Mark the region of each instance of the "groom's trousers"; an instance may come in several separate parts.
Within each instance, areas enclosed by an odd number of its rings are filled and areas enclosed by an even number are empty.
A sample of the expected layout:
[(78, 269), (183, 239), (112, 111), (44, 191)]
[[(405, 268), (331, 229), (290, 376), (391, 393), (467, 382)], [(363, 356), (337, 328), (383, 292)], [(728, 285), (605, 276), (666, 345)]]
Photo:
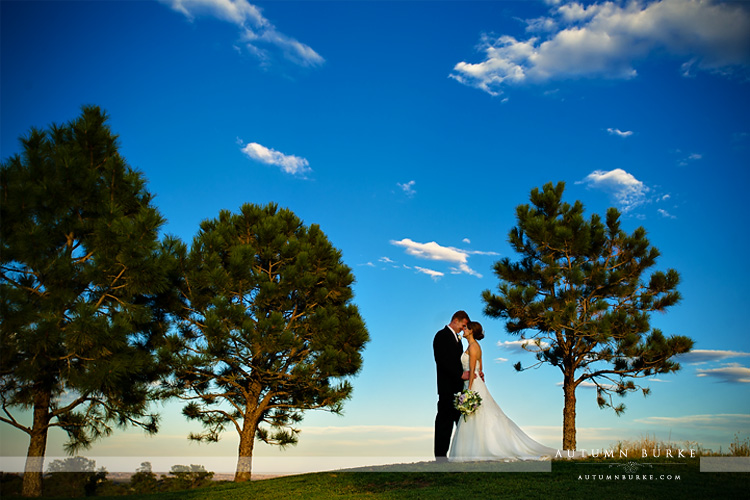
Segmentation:
[(446, 457), (449, 450), (453, 428), (457, 423), (461, 413), (454, 407), (454, 395), (440, 394), (437, 406), (437, 413), (435, 421), (434, 444), (434, 451), (435, 457), (439, 460)]

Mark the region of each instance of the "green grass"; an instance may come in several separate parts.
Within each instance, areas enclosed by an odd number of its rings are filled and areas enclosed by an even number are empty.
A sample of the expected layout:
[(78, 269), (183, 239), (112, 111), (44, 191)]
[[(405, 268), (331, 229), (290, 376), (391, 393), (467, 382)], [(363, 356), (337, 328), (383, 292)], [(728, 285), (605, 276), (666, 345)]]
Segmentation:
[[(222, 500), (265, 499), (283, 500), (306, 499), (435, 499), (456, 498), (504, 499), (599, 498), (635, 499), (654, 498), (746, 498), (750, 487), (750, 473), (700, 473), (699, 459), (646, 459), (634, 461), (640, 464), (637, 472), (627, 472), (621, 465), (629, 462), (624, 460), (610, 460), (560, 461), (552, 463), (552, 473), (496, 472), (473, 472), (477, 467), (473, 464), (464, 464), (465, 472), (440, 472), (440, 465), (427, 463), (417, 465), (414, 472), (394, 472), (392, 467), (375, 467), (353, 471), (339, 471), (289, 476), (241, 484), (225, 483), (208, 488), (159, 494), (110, 497), (98, 497), (113, 500)], [(635, 480), (635, 476), (653, 476), (654, 480)], [(626, 480), (614, 480), (615, 475), (634, 477)], [(672, 480), (659, 480), (661, 475), (674, 476)]]

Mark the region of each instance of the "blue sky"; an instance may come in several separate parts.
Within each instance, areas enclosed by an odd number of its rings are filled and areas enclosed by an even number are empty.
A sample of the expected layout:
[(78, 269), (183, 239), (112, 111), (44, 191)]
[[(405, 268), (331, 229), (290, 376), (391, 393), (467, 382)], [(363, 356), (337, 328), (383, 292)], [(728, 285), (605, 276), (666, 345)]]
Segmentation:
[[(322, 455), (360, 458), (430, 456), (436, 396), (431, 340), (458, 308), (482, 322), (488, 334), (483, 344), (488, 386), (505, 412), (530, 434), (551, 447), (561, 445), (562, 405), (561, 375), (551, 366), (516, 374), (513, 362), (533, 363), (499, 321), (482, 317), (481, 292), (498, 285), (490, 266), (502, 256), (516, 257), (507, 243), (516, 205), (527, 202), (530, 190), (549, 182), (566, 181), (566, 201), (582, 200), (589, 214), (619, 207), (626, 231), (643, 225), (662, 254), (657, 267), (681, 272), (683, 302), (651, 322), (667, 333), (693, 337), (696, 352), (684, 357), (681, 372), (649, 381), (652, 396), (628, 395), (622, 418), (596, 406), (594, 389), (578, 390), (578, 446), (589, 449), (647, 436), (726, 449), (735, 434), (750, 436), (750, 338), (746, 318), (748, 268), (742, 263), (748, 247), (746, 195), (750, 158), (750, 3), (679, 0), (620, 2), (279, 1), (250, 4), (244, 0), (1, 2), (0, 157), (19, 152), (18, 137), (30, 129), (76, 118), (83, 104), (96, 104), (108, 111), (124, 157), (145, 175), (167, 222), (164, 231), (190, 242), (200, 221), (247, 202), (288, 206), (308, 224), (318, 223), (356, 275), (355, 296), (372, 338), (343, 417), (317, 412), (305, 417), (299, 446), (282, 451), (258, 445), (255, 471), (276, 460), (299, 461), (299, 469), (311, 469)], [(187, 443), (191, 427), (174, 404), (163, 407), (164, 429), (153, 439), (122, 431), (96, 444), (86, 456), (235, 456), (237, 439), (231, 432), (213, 447)], [(27, 436), (2, 425), (2, 455), (26, 455)], [(62, 435), (50, 437), (49, 455), (61, 455)]]

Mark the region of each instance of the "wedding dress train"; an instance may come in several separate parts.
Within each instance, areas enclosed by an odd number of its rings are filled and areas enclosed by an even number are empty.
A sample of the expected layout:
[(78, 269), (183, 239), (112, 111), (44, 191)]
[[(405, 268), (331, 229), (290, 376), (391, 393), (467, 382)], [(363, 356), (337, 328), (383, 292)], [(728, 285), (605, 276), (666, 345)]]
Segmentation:
[[(476, 391), (482, 398), (481, 406), (465, 419), (461, 416), (449, 450), (449, 460), (455, 462), (511, 459), (518, 460), (548, 460), (555, 457), (557, 450), (538, 443), (521, 430), (502, 410), (492, 397), (483, 381), (478, 375), (474, 380), (472, 390)], [(469, 355), (465, 351), (461, 358), (465, 372), (469, 370)], [(467, 381), (464, 387), (469, 387)]]

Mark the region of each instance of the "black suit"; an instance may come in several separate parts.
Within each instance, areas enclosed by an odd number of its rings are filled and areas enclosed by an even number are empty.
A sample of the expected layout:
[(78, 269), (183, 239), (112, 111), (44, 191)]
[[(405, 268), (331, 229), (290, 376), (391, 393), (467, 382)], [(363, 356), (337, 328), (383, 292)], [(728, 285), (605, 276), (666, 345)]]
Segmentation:
[(435, 422), (434, 451), (436, 458), (446, 457), (449, 449), (453, 427), (458, 421), (460, 413), (454, 406), (454, 397), (456, 393), (461, 392), (463, 388), (461, 355), (463, 351), (463, 346), (448, 326), (437, 332), (433, 341), (433, 349), (437, 372), (437, 386), (439, 399), (437, 406), (437, 414)]

